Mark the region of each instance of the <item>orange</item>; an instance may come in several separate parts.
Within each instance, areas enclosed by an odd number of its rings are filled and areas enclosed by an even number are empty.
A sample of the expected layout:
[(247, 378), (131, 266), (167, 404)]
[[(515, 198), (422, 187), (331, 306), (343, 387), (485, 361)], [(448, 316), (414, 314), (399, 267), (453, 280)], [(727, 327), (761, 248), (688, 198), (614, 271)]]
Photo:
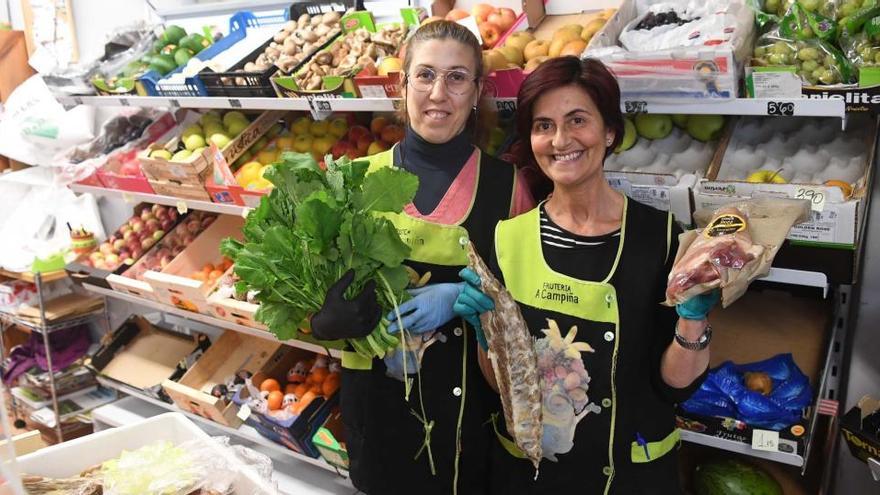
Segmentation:
[(289, 383), (285, 385), (284, 393), (285, 395), (292, 394), (296, 395), (295, 393), (296, 387), (297, 389), (297, 384)]
[(322, 384), (322, 392), (324, 396), (329, 398), (332, 394), (337, 391), (340, 385), (340, 377), (339, 373), (329, 373), (326, 378)]
[(281, 388), (279, 382), (272, 378), (267, 378), (260, 383), (260, 390), (264, 392), (271, 392), (276, 391), (280, 392)]
[(305, 384), (306, 383), (302, 383), (295, 386), (293, 394), (294, 393), (295, 396), (299, 399), (300, 399), (307, 393), (309, 389), (309, 385)]
[(269, 410), (277, 410), (281, 408), (283, 401), (283, 396), (282, 392), (276, 390), (270, 392), (267, 399), (267, 405)]

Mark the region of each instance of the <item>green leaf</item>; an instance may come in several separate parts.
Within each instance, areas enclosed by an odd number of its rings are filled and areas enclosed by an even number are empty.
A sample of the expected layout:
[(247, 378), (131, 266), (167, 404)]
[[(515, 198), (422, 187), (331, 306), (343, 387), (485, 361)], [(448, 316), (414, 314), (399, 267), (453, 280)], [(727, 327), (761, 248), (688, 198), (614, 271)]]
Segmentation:
[(255, 318), (260, 322), (266, 325), (273, 334), (280, 340), (285, 341), (295, 338), (299, 332), (298, 324), (305, 316), (304, 312), (296, 310), (293, 306), (268, 302), (261, 305), (255, 314)]
[(328, 184), (336, 199), (342, 201), (346, 198), (348, 192), (345, 188), (343, 172), (337, 169), (335, 170), (328, 170), (325, 175)]
[(232, 238), (226, 238), (221, 242), (220, 247), (220, 251), (222, 255), (231, 259), (234, 261), (239, 252), (244, 248), (244, 244)]
[(341, 168), (345, 179), (346, 187), (353, 191), (360, 189), (363, 184), (365, 178), (369, 167), (369, 161), (355, 161), (350, 163), (346, 166)]
[(403, 264), (392, 267), (384, 266), (379, 271), (389, 284), (391, 287), (393, 292), (398, 299), (398, 303), (402, 302), (402, 296), (410, 282), (408, 272)]
[(375, 228), (370, 238), (369, 247), (363, 254), (389, 267), (399, 266), (406, 259), (410, 252), (409, 246), (402, 242), (398, 235), (397, 230), (389, 220), (382, 218), (376, 219)]
[(384, 167), (366, 176), (364, 180), (361, 193), (355, 196), (355, 205), (359, 210), (385, 212), (400, 212), (406, 204), (411, 202), (418, 188), (419, 181), (416, 176), (403, 170)]
[(317, 243), (317, 251), (323, 252), (328, 250), (339, 233), (341, 219), (338, 211), (323, 198), (318, 195), (314, 195), (296, 208), (297, 227), (303, 230), (311, 239)]
[(249, 249), (245, 249), (240, 252), (235, 261), (234, 272), (252, 288), (259, 290), (270, 286), (276, 279), (271, 268), (265, 257), (255, 253)]

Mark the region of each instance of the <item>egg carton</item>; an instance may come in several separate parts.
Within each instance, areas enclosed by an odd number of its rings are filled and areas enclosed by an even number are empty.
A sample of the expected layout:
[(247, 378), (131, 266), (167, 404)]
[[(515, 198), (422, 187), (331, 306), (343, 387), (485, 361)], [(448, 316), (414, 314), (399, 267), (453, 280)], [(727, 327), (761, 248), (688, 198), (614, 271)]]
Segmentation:
[(664, 139), (652, 140), (640, 137), (633, 147), (621, 153), (615, 153), (608, 157), (604, 165), (605, 171), (643, 173), (650, 174), (674, 176), (677, 182), (684, 176), (688, 174), (696, 175), (704, 173), (708, 169), (717, 148), (717, 142), (702, 142), (695, 139), (681, 129), (675, 127), (671, 134)]
[(720, 164), (716, 179), (722, 181), (745, 181), (750, 174), (762, 170), (775, 172), (788, 183), (820, 185), (830, 180), (842, 181), (856, 186), (865, 175), (870, 149), (871, 131), (873, 127), (867, 117), (854, 115), (846, 132), (840, 129), (839, 122), (833, 119), (807, 118), (794, 118), (782, 119), (751, 117), (741, 119), (730, 139)]

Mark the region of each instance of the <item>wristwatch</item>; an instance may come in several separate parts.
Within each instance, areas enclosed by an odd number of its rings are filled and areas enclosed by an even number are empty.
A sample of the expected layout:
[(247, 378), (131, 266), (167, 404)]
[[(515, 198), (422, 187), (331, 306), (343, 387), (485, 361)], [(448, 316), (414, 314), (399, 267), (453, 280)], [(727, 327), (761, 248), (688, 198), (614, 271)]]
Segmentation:
[(708, 347), (712, 337), (712, 326), (707, 322), (706, 326), (699, 340), (695, 341), (690, 341), (681, 336), (678, 331), (678, 327), (676, 325), (675, 338), (676, 342), (683, 348), (694, 351), (700, 351)]

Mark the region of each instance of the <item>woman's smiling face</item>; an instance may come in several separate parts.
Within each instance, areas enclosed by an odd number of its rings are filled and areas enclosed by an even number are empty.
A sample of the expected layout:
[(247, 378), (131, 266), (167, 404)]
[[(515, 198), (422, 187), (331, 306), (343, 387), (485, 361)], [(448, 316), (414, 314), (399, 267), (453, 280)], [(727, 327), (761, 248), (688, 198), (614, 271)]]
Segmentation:
[[(473, 81), (477, 65), (473, 52), (467, 45), (451, 39), (439, 40), (432, 39), (418, 43), (411, 54), (413, 58), (408, 74), (409, 79), (416, 77), (426, 69), (433, 72), (437, 79), (429, 89), (421, 91), (414, 88), (412, 81), (404, 86), (406, 108), (410, 124), (415, 132), (427, 141), (436, 144), (446, 143), (461, 132), (465, 127), (472, 110), (479, 98), (480, 86)], [(456, 75), (468, 75), (471, 79), (463, 94), (454, 94), (449, 91), (445, 77), (450, 71)]]
[(578, 86), (570, 85), (551, 90), (537, 99), (534, 105), (530, 141), (535, 160), (545, 175), (551, 179), (555, 185), (568, 187), (580, 185), (595, 178), (596, 174), (601, 174), (607, 149), (614, 137), (613, 131), (606, 128), (603, 117), (587, 92)]

